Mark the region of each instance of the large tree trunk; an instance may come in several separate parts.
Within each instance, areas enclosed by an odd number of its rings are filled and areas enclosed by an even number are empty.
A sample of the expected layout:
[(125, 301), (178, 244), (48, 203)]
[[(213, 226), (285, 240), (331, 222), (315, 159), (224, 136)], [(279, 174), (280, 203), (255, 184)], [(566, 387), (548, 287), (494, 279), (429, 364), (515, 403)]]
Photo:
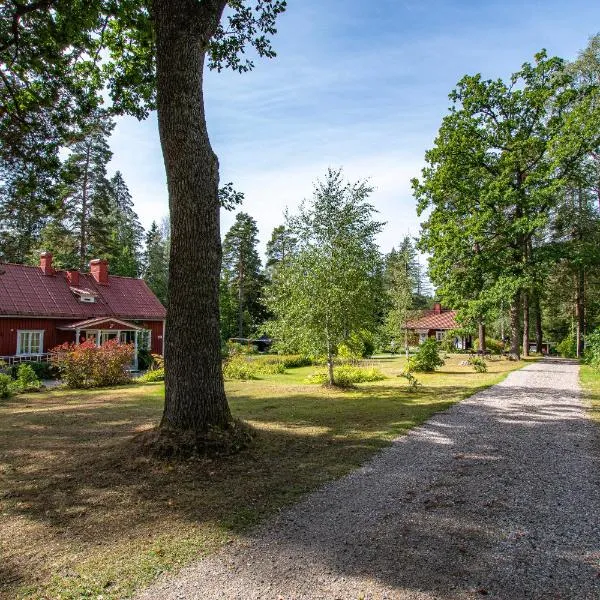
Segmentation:
[(537, 292), (534, 298), (535, 314), (536, 342), (536, 348), (538, 353), (543, 353), (543, 340), (542, 317), (541, 306), (539, 294)]
[(579, 358), (583, 355), (584, 349), (585, 321), (585, 276), (583, 267), (579, 266), (576, 276), (576, 301), (575, 305), (576, 319), (576, 349), (577, 357)]
[(480, 353), (484, 354), (486, 350), (486, 330), (484, 321), (479, 319), (478, 324), (478, 346)]
[(523, 307), (523, 337), (522, 342), (523, 356), (529, 356), (529, 341), (530, 319), (529, 296), (528, 291), (524, 290), (522, 295)]
[(510, 343), (509, 358), (513, 360), (520, 360), (520, 353), (519, 349), (520, 341), (520, 293), (516, 293), (511, 301), (510, 308)]
[(157, 79), (157, 100), (159, 131), (166, 171), (169, 196), (171, 235), (168, 294), (169, 300), (165, 341), (166, 393), (164, 411), (160, 428), (164, 435), (193, 439), (199, 445), (204, 434), (215, 428), (227, 429), (232, 420), (224, 389), (221, 360), (219, 326), (219, 281), (221, 253), (218, 188), (218, 160), (211, 147), (205, 121), (202, 85), (206, 45), (219, 21), (225, 4), (224, 0), (200, 3), (195, 0), (153, 0), (153, 14), (156, 31)]

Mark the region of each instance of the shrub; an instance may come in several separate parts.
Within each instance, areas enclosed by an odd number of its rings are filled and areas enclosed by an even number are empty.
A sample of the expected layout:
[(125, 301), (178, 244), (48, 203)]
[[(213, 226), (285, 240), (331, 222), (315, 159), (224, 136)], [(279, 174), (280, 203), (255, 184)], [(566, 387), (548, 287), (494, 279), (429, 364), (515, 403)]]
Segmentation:
[(150, 368), (153, 362), (153, 356), (148, 349), (144, 348), (138, 349), (138, 369), (142, 371), (146, 370)]
[(416, 392), (418, 387), (422, 385), (413, 374), (409, 371), (404, 371), (397, 376), (407, 379), (408, 387), (410, 392)]
[[(486, 351), (492, 354), (503, 354), (505, 350), (505, 344), (500, 340), (495, 339), (486, 337)], [(480, 349), (478, 344), (479, 340), (475, 338), (473, 347), (476, 350)]]
[(237, 354), (226, 360), (223, 365), (223, 374), (226, 379), (239, 380), (244, 380), (257, 379), (258, 370), (251, 361), (249, 361), (242, 355)]
[(586, 343), (584, 361), (596, 370), (600, 370), (600, 328), (589, 334), (586, 338)]
[(8, 398), (13, 395), (14, 391), (14, 383), (12, 379), (9, 375), (0, 372), (0, 398)]
[(470, 356), (468, 360), (469, 365), (473, 366), (474, 370), (479, 373), (484, 373), (488, 371), (486, 362), (483, 358), (475, 356)]
[(18, 368), (16, 381), (14, 382), (15, 390), (20, 392), (35, 391), (39, 390), (41, 386), (41, 383), (31, 365), (26, 363), (21, 363)]
[(164, 377), (165, 373), (164, 371), (164, 367), (152, 370), (151, 370), (136, 379), (136, 382), (145, 383), (164, 381)]
[(77, 345), (73, 343), (67, 343), (52, 349), (53, 360), (60, 370), (61, 376), (68, 387), (75, 388), (82, 388), (101, 387), (121, 384), (131, 380), (128, 370), (131, 365), (134, 354), (134, 346), (130, 344), (122, 344), (116, 340), (109, 340), (99, 348), (90, 340)]
[(569, 358), (575, 358), (577, 355), (577, 350), (575, 337), (571, 334), (570, 334), (562, 340), (557, 346), (557, 350), (562, 357)]
[(429, 338), (419, 346), (416, 355), (410, 358), (408, 362), (408, 371), (413, 372), (433, 372), (436, 368), (444, 365), (444, 360), (440, 357), (438, 344), (435, 339)]
[[(334, 368), (334, 379), (336, 384), (342, 386), (350, 386), (353, 384), (383, 380), (386, 377), (377, 368), (366, 368), (347, 366), (339, 366)], [(317, 371), (305, 380), (309, 383), (327, 384), (329, 380), (327, 371)]]

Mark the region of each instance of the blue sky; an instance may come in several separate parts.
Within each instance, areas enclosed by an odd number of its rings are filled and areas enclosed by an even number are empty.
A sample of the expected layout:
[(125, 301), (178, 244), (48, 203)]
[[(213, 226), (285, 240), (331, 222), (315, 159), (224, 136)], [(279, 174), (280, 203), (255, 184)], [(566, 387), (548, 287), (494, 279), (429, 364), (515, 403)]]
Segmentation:
[[(349, 180), (369, 179), (375, 189), (371, 198), (386, 226), (380, 237), (381, 248), (386, 252), (406, 234), (418, 235), (419, 223), (410, 189), (410, 178), (419, 175), (425, 150), (430, 147), (449, 104), (448, 94), (462, 75), (481, 72), (486, 78), (507, 77), (543, 47), (551, 54), (573, 59), (600, 28), (600, 3), (595, 0), (563, 2), (553, 0), (491, 1), (335, 0), (288, 0), (288, 9), (279, 22), (279, 32), (273, 41), (278, 58), (256, 61), (256, 69), (249, 74), (208, 73), (205, 84), (208, 125), (212, 143), (221, 163), (221, 182), (233, 181), (236, 188), (246, 194), (243, 210), (254, 216), (259, 226), (262, 252), (274, 226), (281, 224), (286, 206), (292, 211), (302, 199), (311, 196), (313, 184), (330, 167), (342, 167)], [(110, 169), (123, 171), (144, 227), (168, 214), (166, 184), (155, 115), (141, 123), (131, 118), (120, 119), (110, 143), (114, 153)], [(222, 234), (230, 227), (236, 213), (222, 213)]]

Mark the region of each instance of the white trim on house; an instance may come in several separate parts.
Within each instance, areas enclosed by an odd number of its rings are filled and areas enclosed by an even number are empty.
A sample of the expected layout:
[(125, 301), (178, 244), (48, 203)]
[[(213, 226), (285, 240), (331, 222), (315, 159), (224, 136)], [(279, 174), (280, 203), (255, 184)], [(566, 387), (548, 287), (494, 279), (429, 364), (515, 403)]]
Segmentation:
[[(36, 355), (43, 354), (44, 342), (44, 336), (45, 330), (21, 330), (17, 329), (17, 342), (16, 355), (25, 356)], [(37, 351), (32, 351), (33, 334), (38, 334), (39, 336), (37, 344)], [(21, 338), (27, 334), (26, 340), (24, 345)]]

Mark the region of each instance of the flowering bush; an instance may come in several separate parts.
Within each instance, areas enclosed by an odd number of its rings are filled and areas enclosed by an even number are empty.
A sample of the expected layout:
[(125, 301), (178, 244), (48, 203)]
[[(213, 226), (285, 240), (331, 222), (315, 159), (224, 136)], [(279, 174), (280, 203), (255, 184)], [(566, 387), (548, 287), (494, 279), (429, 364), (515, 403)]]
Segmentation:
[(134, 354), (134, 344), (123, 344), (115, 340), (109, 340), (98, 348), (93, 341), (87, 341), (80, 344), (66, 343), (56, 347), (51, 350), (53, 361), (60, 369), (61, 377), (68, 387), (75, 388), (86, 388), (116, 385), (127, 382), (130, 378), (128, 370), (133, 360)]

